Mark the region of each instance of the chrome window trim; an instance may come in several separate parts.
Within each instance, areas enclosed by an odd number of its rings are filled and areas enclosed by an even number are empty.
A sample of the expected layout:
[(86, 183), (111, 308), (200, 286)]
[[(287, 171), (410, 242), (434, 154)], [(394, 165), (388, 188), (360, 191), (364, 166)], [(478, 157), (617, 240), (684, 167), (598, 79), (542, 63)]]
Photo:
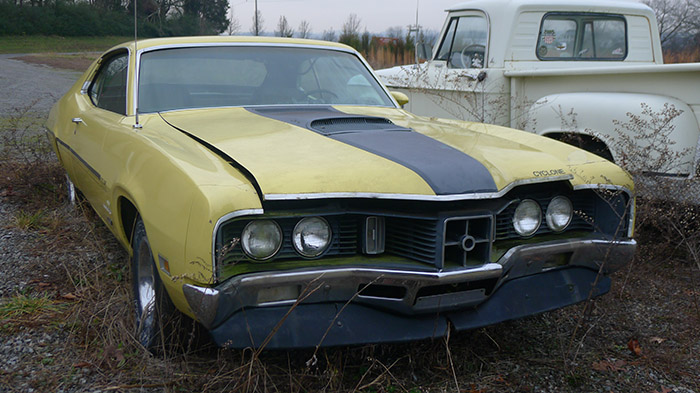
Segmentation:
[(380, 199), (422, 201), (443, 201), (447, 202), (452, 201), (489, 199), (500, 198), (515, 187), (528, 184), (534, 184), (558, 181), (572, 180), (575, 177), (571, 174), (565, 175), (518, 180), (511, 183), (498, 192), (482, 193), (475, 193), (448, 195), (431, 195), (409, 194), (381, 193), (346, 192), (328, 193), (283, 194), (263, 194), (263, 200), (269, 201), (328, 199), (353, 198)]
[[(161, 45), (138, 49), (135, 58), (135, 66), (133, 95), (132, 98), (134, 113), (138, 110), (138, 95), (140, 72), (140, 63), (142, 54), (153, 51), (168, 49), (197, 48), (206, 47), (261, 47), (296, 48), (322, 50), (329, 50), (346, 53), (353, 55), (361, 62), (380, 88), (394, 105), (394, 108), (400, 109), (400, 106), (383, 83), (379, 79), (376, 75), (373, 69), (360, 53), (353, 49), (340, 47), (309, 44), (303, 44), (260, 42), (206, 42), (202, 43), (188, 43)], [(213, 107), (203, 107), (199, 108), (184, 108), (179, 110), (200, 109), (209, 109)], [(383, 105), (373, 105), (370, 107), (388, 107)], [(239, 107), (254, 106), (252, 105), (244, 105)], [(340, 105), (353, 106), (349, 104), (342, 104)], [(356, 106), (370, 106), (368, 105), (353, 105)]]
[[(129, 111), (128, 91), (129, 89), (129, 78), (131, 67), (132, 51), (129, 46), (121, 46), (116, 48), (115, 48), (104, 54), (98, 59), (98, 63), (91, 75), (86, 79), (81, 88), (80, 93), (83, 95), (88, 95), (88, 99), (93, 107), (105, 110), (107, 109), (98, 107), (92, 100), (89, 93), (89, 90), (102, 68), (103, 64), (102, 64), (105, 59), (114, 57), (116, 52), (126, 50), (127, 54), (127, 72), (126, 70), (127, 79), (125, 85), (125, 93), (126, 105), (124, 114), (119, 113), (119, 115), (126, 116), (130, 116)], [(107, 112), (116, 113), (111, 111)]]
[[(219, 106), (197, 107), (192, 107), (177, 109), (173, 109), (156, 112), (139, 112), (139, 115), (160, 114), (164, 114), (194, 110), (213, 109), (234, 109), (239, 108), (278, 107), (282, 108), (291, 106), (308, 107), (312, 108), (315, 107), (356, 107), (359, 105), (353, 104), (282, 104), (260, 104), (258, 105), (250, 105), (228, 106)], [(393, 108), (392, 106), (378, 105), (374, 105), (370, 107), (389, 108)], [(364, 104), (359, 106), (365, 106)]]
[(221, 226), (225, 222), (238, 217), (251, 215), (260, 215), (264, 214), (264, 209), (244, 209), (228, 213), (218, 219), (214, 227), (212, 235), (212, 251), (211, 255), (212, 259), (212, 282), (216, 283), (218, 279), (217, 269), (216, 246), (216, 239), (218, 231)]

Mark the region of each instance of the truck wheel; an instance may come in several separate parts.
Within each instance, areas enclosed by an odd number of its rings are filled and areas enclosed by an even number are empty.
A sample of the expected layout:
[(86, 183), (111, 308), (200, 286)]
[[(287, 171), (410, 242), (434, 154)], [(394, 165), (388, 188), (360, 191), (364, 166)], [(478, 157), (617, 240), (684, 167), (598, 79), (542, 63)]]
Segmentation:
[(586, 135), (576, 134), (548, 134), (547, 136), (560, 141), (577, 147), (597, 155), (610, 161), (615, 163), (613, 156), (605, 143), (597, 138)]
[(162, 339), (169, 336), (171, 323), (175, 314), (175, 309), (161, 281), (146, 233), (143, 222), (139, 216), (136, 223), (133, 236), (133, 255), (131, 261), (132, 294), (136, 313), (136, 336), (142, 346), (152, 352), (158, 349), (163, 343)]

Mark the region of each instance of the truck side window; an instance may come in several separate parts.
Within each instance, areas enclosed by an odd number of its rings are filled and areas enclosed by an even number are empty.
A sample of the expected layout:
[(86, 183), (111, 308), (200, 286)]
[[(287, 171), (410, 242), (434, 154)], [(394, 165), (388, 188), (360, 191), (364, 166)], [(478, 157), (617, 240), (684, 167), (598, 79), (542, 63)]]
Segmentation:
[(627, 54), (626, 25), (625, 18), (619, 15), (580, 13), (550, 13), (545, 15), (541, 25), (537, 48), (537, 55), (540, 60), (624, 60)]
[(484, 68), (486, 59), (485, 57), (488, 33), (488, 25), (485, 17), (478, 15), (469, 15), (467, 16), (455, 17), (450, 20), (447, 31), (440, 46), (436, 60), (444, 60), (448, 62), (448, 67), (461, 69), (472, 68)]

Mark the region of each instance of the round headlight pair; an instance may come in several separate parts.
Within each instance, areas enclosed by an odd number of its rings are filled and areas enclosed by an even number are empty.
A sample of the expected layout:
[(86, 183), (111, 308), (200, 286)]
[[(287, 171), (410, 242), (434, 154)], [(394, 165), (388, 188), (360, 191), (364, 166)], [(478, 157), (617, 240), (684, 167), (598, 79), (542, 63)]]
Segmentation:
[[(542, 220), (542, 211), (538, 203), (531, 199), (524, 199), (516, 208), (513, 218), (513, 226), (516, 232), (521, 236), (526, 237), (534, 235), (539, 228)], [(550, 201), (545, 214), (545, 220), (549, 228), (555, 232), (562, 232), (570, 223), (573, 216), (573, 209), (571, 201), (567, 198), (563, 196), (557, 196)]]
[[(247, 224), (241, 235), (241, 244), (246, 255), (257, 260), (265, 260), (273, 257), (281, 248), (283, 237), (281, 227), (273, 220), (256, 220)], [(325, 219), (318, 217), (309, 217), (301, 220), (297, 223), (292, 233), (292, 240), (294, 248), (300, 255), (310, 258), (321, 255), (329, 246), (332, 238), (330, 226)]]

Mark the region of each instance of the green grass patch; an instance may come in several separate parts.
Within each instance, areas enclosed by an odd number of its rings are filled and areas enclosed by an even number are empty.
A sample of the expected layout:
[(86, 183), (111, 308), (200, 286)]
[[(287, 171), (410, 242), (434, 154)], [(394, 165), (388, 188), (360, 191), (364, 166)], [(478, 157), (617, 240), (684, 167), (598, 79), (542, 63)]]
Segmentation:
[(29, 315), (35, 315), (47, 312), (56, 312), (61, 310), (65, 305), (54, 300), (48, 294), (19, 294), (13, 297), (8, 298), (0, 302), (0, 320), (14, 319)]
[(116, 36), (86, 37), (76, 37), (42, 36), (38, 35), (36, 36), (3, 36), (0, 40), (0, 54), (24, 53), (73, 52), (102, 52), (115, 45), (128, 41), (132, 41), (134, 37)]

